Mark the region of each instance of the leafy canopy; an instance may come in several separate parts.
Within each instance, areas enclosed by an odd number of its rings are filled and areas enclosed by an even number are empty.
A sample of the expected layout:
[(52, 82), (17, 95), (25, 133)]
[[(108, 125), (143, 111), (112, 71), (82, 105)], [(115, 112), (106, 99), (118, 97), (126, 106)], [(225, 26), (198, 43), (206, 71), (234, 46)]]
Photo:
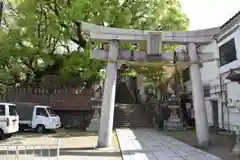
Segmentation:
[(92, 44), (88, 37), (83, 34), (79, 24), (75, 20), (80, 20), (104, 26), (124, 28), (167, 30), (186, 30), (188, 25), (188, 20), (181, 10), (180, 4), (178, 0), (37, 0), (8, 0), (5, 4), (5, 8), (2, 19), (2, 27), (0, 33), (0, 76), (0, 82), (9, 85), (25, 82), (36, 82), (40, 81), (42, 77), (48, 73), (55, 72), (61, 73), (62, 77), (69, 79), (74, 76), (77, 76), (85, 81), (92, 80), (97, 78), (100, 70), (106, 64), (97, 60), (90, 59), (90, 52), (93, 47), (99, 46), (98, 43)]

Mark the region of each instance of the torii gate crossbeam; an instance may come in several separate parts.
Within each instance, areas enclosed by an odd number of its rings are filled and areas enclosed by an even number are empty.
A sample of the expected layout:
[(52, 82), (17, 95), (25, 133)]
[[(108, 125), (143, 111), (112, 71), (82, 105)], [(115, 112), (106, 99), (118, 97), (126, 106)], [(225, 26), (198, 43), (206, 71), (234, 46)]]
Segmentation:
[[(105, 41), (110, 41), (109, 55), (105, 50), (95, 50), (92, 54), (93, 58), (108, 60), (106, 82), (105, 80), (103, 99), (101, 111), (101, 118), (98, 142), (98, 147), (108, 147), (112, 145), (112, 135), (115, 99), (117, 71), (117, 60), (146, 61), (148, 62), (153, 61), (173, 61), (173, 53), (161, 53), (162, 44), (174, 43), (175, 44), (186, 45), (188, 54), (184, 53), (178, 53), (179, 60), (183, 62), (190, 62), (190, 74), (192, 82), (193, 105), (194, 105), (196, 128), (198, 144), (202, 146), (207, 146), (209, 142), (208, 124), (206, 111), (203, 92), (200, 68), (197, 61), (204, 61), (213, 58), (210, 54), (202, 53), (198, 54), (196, 45), (210, 44), (213, 40), (215, 35), (219, 34), (220, 30), (219, 27), (210, 29), (184, 32), (175, 32), (165, 31), (167, 32), (137, 30), (133, 29), (123, 29), (104, 27), (84, 22), (80, 22), (82, 31), (89, 33), (91, 39)], [(134, 52), (126, 50), (119, 50), (119, 43), (137, 43), (141, 44), (143, 41), (147, 41), (147, 52), (138, 52)]]

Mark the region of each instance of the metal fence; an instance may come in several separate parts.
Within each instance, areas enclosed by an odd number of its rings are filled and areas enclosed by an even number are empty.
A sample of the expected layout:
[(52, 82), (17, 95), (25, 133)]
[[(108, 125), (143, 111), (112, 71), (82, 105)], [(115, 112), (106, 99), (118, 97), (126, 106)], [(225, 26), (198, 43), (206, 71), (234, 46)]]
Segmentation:
[(60, 152), (60, 140), (58, 139), (56, 144), (4, 144), (0, 145), (0, 159), (2, 160), (6, 159), (4, 160), (59, 160)]

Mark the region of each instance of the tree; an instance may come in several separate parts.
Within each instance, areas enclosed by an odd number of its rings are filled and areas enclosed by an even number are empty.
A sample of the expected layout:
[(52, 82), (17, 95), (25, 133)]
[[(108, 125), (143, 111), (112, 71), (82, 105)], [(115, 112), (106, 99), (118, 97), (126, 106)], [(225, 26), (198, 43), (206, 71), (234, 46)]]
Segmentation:
[(142, 85), (148, 88), (153, 88), (151, 89), (155, 90), (155, 95), (158, 100), (164, 100), (168, 93), (168, 90), (167, 90), (171, 85), (173, 78), (175, 74), (174, 69), (173, 67), (158, 65), (138, 66), (140, 65), (131, 65), (130, 68), (136, 72), (135, 76), (139, 76), (142, 77), (141, 81)]
[(3, 1), (0, 1), (0, 28), (1, 26), (2, 21), (3, 7)]
[[(87, 42), (77, 30), (75, 35), (68, 30), (72, 29), (65, 24), (65, 19), (61, 20), (60, 10), (64, 8), (69, 2), (60, 1), (63, 3), (58, 3), (58, 1), (38, 1), (25, 0), (21, 1), (18, 1), (15, 6), (10, 3), (8, 5), (8, 11), (4, 16), (5, 22), (4, 26), (8, 26), (7, 34), (3, 32), (1, 44), (1, 59), (4, 59), (5, 63), (1, 63), (6, 72), (13, 70), (20, 62), (22, 67), (18, 67), (17, 71), (15, 70), (13, 78), (15, 80), (11, 84), (9, 80), (5, 81), (8, 86), (22, 81), (29, 82), (39, 82), (45, 73), (52, 72), (66, 71), (66, 69), (62, 69), (65, 64), (71, 65), (72, 57), (78, 58), (81, 63), (78, 67), (81, 68), (86, 67), (86, 64), (94, 66), (100, 66), (98, 61), (92, 62), (89, 57), (86, 61), (86, 55), (76, 57), (76, 49), (71, 49), (71, 45), (70, 41), (72, 41), (82, 48), (85, 48)], [(83, 74), (81, 78), (86, 79), (85, 75), (89, 78), (89, 74)], [(91, 68), (94, 72), (92, 75), (97, 76), (93, 74), (99, 68)], [(19, 78), (22, 73), (24, 78)], [(8, 61), (11, 56), (12, 62)], [(8, 21), (5, 19), (10, 19), (13, 21)], [(65, 72), (62, 72), (64, 77)], [(8, 27), (13, 25), (15, 27)], [(35, 8), (31, 6), (37, 6)], [(93, 64), (97, 64), (99, 65), (91, 65)]]
[[(168, 64), (164, 62), (159, 62), (158, 64), (146, 66), (142, 66), (142, 64), (129, 65), (131, 73), (134, 72), (131, 70), (133, 70), (139, 75), (143, 75), (141, 76), (145, 79), (142, 80), (142, 84), (147, 87), (151, 87), (155, 89), (156, 90), (156, 94), (157, 100), (163, 100), (167, 95), (167, 91), (170, 86), (176, 92), (174, 93), (178, 95), (180, 91), (179, 92), (180, 85), (181, 87), (180, 80), (181, 71), (182, 66), (178, 65), (176, 65), (172, 62), (169, 62)], [(156, 30), (160, 30), (164, 31), (165, 30), (182, 31), (187, 30), (189, 23), (189, 21), (187, 17), (183, 14), (181, 10), (181, 6), (178, 0), (171, 0), (165, 2), (169, 5), (164, 6), (164, 14), (156, 21), (161, 22), (157, 26)], [(169, 51), (173, 52), (178, 46), (176, 45), (163, 45), (162, 51)], [(147, 50), (144, 47), (140, 49)], [(170, 63), (170, 67), (169, 68), (169, 63)]]
[(46, 72), (60, 72), (65, 77), (73, 76), (73, 73), (79, 76), (86, 81), (94, 79), (98, 76), (98, 71), (103, 67), (104, 63), (99, 61), (90, 59), (90, 51), (93, 47), (100, 46), (100, 43), (92, 43), (86, 35), (82, 33), (80, 25), (78, 21), (85, 21), (99, 25), (112, 27), (144, 29), (158, 29), (185, 30), (188, 23), (188, 18), (181, 12), (179, 0), (177, 0), (111, 0), (41, 0), (37, 1), (29, 0), (7, 0), (7, 10), (3, 15), (3, 26), (0, 33), (0, 67), (3, 73), (11, 73), (7, 79), (0, 79), (2, 83), (9, 85), (24, 82), (32, 82), (39, 81)]

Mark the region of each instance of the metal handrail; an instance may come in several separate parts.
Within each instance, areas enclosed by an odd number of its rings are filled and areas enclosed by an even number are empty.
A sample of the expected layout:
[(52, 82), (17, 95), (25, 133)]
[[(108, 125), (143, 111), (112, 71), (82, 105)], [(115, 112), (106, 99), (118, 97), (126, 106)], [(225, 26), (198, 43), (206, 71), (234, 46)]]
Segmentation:
[[(43, 155), (43, 150), (47, 149), (43, 147), (49, 147), (47, 148), (48, 152), (48, 156), (50, 157), (51, 155), (51, 151), (52, 149), (56, 149), (57, 150), (56, 157), (57, 155), (56, 160), (59, 160), (60, 152), (60, 140), (58, 139), (56, 144), (30, 144), (32, 145), (28, 144), (0, 144), (0, 147), (2, 147), (6, 149), (6, 160), (8, 160), (9, 152), (14, 151), (15, 151), (15, 159), (17, 159), (18, 160), (20, 155), (21, 148), (19, 147), (23, 147), (24, 155), (27, 155), (27, 150), (30, 149), (32, 150), (32, 154), (34, 155), (36, 151), (36, 150), (40, 150), (40, 156), (42, 157)], [(40, 149), (39, 148), (40, 146)]]
[(152, 114), (149, 108), (148, 106), (147, 108), (147, 103), (142, 103), (140, 99), (139, 101), (139, 96), (137, 93), (136, 96), (135, 95), (137, 101), (140, 105), (141, 107), (142, 105), (145, 110), (146, 113), (147, 111), (148, 115), (152, 118), (152, 122), (154, 126), (156, 121), (155, 120), (155, 115)]
[(142, 106), (143, 106), (145, 110), (149, 115), (152, 119), (153, 124), (155, 125), (155, 121), (156, 123), (155, 118), (155, 117), (151, 112), (149, 108), (148, 106), (147, 108), (147, 104), (142, 104)]

